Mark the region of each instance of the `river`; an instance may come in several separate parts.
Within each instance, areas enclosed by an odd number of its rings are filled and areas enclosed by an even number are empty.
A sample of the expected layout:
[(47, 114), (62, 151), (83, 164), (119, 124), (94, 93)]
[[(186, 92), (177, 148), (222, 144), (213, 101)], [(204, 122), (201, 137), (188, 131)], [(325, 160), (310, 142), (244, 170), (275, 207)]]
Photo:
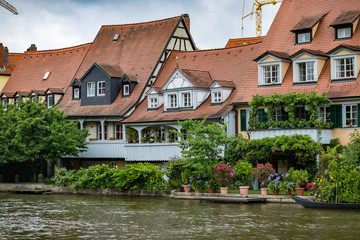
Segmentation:
[(0, 239), (263, 239), (360, 239), (360, 211), (352, 210), (320, 210), (306, 209), (294, 204), (235, 204), (203, 203), (191, 200), (178, 200), (147, 198), (113, 197), (74, 195), (58, 195), (54, 194), (42, 195), (20, 195), (5, 193), (0, 193)]

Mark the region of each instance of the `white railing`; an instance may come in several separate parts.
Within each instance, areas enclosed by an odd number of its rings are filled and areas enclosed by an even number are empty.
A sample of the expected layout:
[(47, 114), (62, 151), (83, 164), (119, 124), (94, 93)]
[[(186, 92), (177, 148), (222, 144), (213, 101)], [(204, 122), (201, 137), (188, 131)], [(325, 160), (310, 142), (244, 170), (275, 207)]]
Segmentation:
[(172, 157), (181, 155), (180, 150), (177, 143), (143, 143), (139, 144), (124, 144), (125, 153), (126, 157), (125, 158), (126, 161), (167, 161)]
[(318, 133), (318, 130), (314, 128), (303, 128), (301, 129), (263, 129), (251, 131), (251, 138), (254, 139), (261, 139), (267, 137), (272, 137), (279, 136), (283, 135), (288, 136), (295, 134), (306, 135), (310, 136), (313, 140), (319, 142), (319, 138), (320, 139), (320, 143), (325, 144), (329, 144), (331, 139), (332, 139), (333, 133), (333, 129), (322, 129), (321, 134), (321, 139)]
[(89, 141), (87, 146), (88, 148), (86, 152), (80, 153), (79, 158), (124, 158), (124, 144), (121, 140), (117, 140), (109, 141), (111, 140), (107, 140), (105, 141)]

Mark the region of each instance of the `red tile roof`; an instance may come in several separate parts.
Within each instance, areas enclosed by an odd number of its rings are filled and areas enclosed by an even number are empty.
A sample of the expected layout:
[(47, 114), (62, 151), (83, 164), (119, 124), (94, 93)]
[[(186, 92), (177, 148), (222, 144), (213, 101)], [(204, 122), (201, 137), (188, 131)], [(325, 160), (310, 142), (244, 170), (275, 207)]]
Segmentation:
[[(284, 0), (281, 5), (279, 10), (257, 54), (259, 56), (268, 51), (282, 52), (291, 55), (305, 48), (309, 50), (320, 51), (323, 53), (327, 53), (332, 50), (341, 45), (349, 45), (354, 47), (359, 46), (360, 32), (360, 24), (358, 24), (353, 36), (350, 40), (334, 41), (335, 37), (335, 33), (334, 28), (329, 27), (342, 13), (351, 11), (359, 5), (359, 0), (345, 0), (347, 1), (331, 0), (322, 1), (318, 0), (304, 0), (300, 1), (288, 0)], [(259, 94), (262, 95), (270, 95), (274, 93), (303, 92), (307, 93), (316, 90), (320, 93), (328, 92), (327, 96), (333, 98), (360, 96), (360, 83), (359, 76), (356, 81), (350, 82), (331, 82), (330, 60), (327, 60), (316, 85), (293, 85), (293, 68), (292, 63), (288, 69), (281, 86), (262, 87), (258, 87), (258, 64), (253, 62), (246, 74), (245, 80), (242, 84), (237, 86), (245, 90), (237, 92), (232, 103), (245, 103), (250, 101), (253, 95)], [(303, 44), (295, 45), (295, 34), (291, 32), (294, 26), (304, 18), (314, 16), (324, 12), (328, 12), (320, 22), (315, 35), (310, 44)]]
[(235, 84), (231, 81), (217, 80), (214, 81), (217, 82), (221, 87), (232, 88), (236, 88)]
[(265, 37), (264, 36), (260, 36), (258, 37), (241, 38), (233, 39), (229, 39), (229, 40), (226, 45), (225, 48), (238, 47), (238, 46), (250, 44), (262, 42)]
[(359, 10), (351, 11), (344, 12), (335, 19), (330, 25), (331, 26), (335, 26), (340, 25), (353, 23), (355, 20), (359, 18), (360, 14), (360, 8)]
[[(17, 91), (29, 92), (33, 90), (40, 90), (45, 91), (49, 88), (55, 88), (62, 89), (67, 87), (72, 80), (75, 73), (88, 50), (91, 44), (86, 44), (78, 46), (55, 50), (50, 50), (29, 52), (25, 52), (22, 56), (4, 88), (1, 92), (19, 92)], [(43, 80), (43, 77), (46, 72), (52, 72), (46, 80)]]
[(10, 76), (13, 71), (15, 68), (20, 59), (21, 59), (22, 53), (9, 53), (8, 56), (9, 63), (7, 66), (5, 63), (5, 71), (0, 71), (0, 75), (3, 75)]
[[(256, 44), (248, 45), (226, 49), (220, 49), (186, 52), (182, 52), (176, 51), (172, 52), (168, 60), (154, 85), (155, 88), (163, 87), (177, 67), (176, 57), (178, 57), (178, 67), (192, 70), (208, 72), (212, 79), (221, 79), (220, 83), (232, 82), (239, 86), (240, 86), (244, 79), (245, 74), (256, 52), (255, 49), (262, 45), (260, 43)], [(164, 112), (163, 106), (155, 111), (147, 111), (148, 104), (146, 99), (142, 102), (130, 116), (130, 117), (124, 120), (126, 122), (143, 122), (166, 121), (172, 121), (190, 119), (190, 118), (199, 119), (203, 118), (207, 116), (211, 118), (217, 118), (232, 110), (231, 101), (236, 92), (243, 92), (242, 88), (236, 88), (227, 100), (220, 105), (211, 105), (211, 99), (210, 97), (194, 111), (171, 112)]]
[[(172, 18), (142, 23), (119, 25), (105, 25), (101, 27), (93, 43), (74, 78), (80, 79), (96, 61), (100, 66), (109, 65), (119, 68), (135, 82), (137, 79), (137, 74), (140, 81), (136, 86), (129, 98), (121, 98), (120, 93), (117, 98), (111, 105), (101, 106), (81, 106), (79, 101), (72, 101), (72, 95), (71, 91), (67, 91), (59, 105), (58, 108), (64, 111), (68, 116), (123, 116), (138, 100), (145, 87), (150, 76), (178, 23), (182, 21), (188, 22), (190, 20), (185, 15)], [(117, 41), (113, 41), (115, 33), (120, 35)]]
[(292, 32), (296, 32), (296, 31), (309, 29), (313, 28), (316, 24), (322, 20), (322, 18), (328, 13), (322, 13), (314, 16), (307, 17), (303, 17), (291, 30)]
[(209, 88), (213, 81), (208, 71), (191, 70), (187, 69), (178, 69), (184, 76), (184, 77), (192, 83), (194, 87), (199, 88)]

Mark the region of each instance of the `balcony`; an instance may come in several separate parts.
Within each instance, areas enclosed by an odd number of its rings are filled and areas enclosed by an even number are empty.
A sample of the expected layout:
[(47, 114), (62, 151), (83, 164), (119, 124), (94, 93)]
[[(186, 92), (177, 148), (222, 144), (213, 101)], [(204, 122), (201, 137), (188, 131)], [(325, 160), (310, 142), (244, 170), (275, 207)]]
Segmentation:
[(249, 131), (251, 132), (251, 138), (254, 139), (261, 139), (267, 137), (272, 137), (279, 136), (283, 135), (288, 136), (295, 134), (306, 135), (310, 136), (314, 141), (319, 142), (323, 144), (329, 144), (333, 136), (333, 129), (322, 129), (321, 136), (319, 136), (318, 130), (315, 128), (295, 128), (291, 129), (262, 129)]
[(142, 143), (140, 144), (124, 144), (125, 160), (128, 161), (168, 161), (171, 157), (176, 156), (181, 156), (181, 149), (179, 148), (177, 143)]
[(79, 158), (124, 158), (124, 142), (121, 140), (113, 140), (97, 141), (93, 140), (89, 142), (87, 146), (88, 148), (86, 152), (83, 152), (79, 154)]

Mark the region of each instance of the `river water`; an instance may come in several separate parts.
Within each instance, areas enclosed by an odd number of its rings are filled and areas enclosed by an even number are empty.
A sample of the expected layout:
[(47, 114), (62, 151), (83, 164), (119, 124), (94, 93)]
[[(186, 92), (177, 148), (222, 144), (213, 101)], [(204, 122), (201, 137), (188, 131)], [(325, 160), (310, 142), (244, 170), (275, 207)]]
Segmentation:
[(198, 201), (146, 198), (112, 197), (76, 195), (19, 195), (4, 193), (0, 193), (0, 239), (263, 239), (360, 239), (360, 211), (352, 210), (316, 210), (306, 209), (294, 204), (236, 204), (202, 203)]

